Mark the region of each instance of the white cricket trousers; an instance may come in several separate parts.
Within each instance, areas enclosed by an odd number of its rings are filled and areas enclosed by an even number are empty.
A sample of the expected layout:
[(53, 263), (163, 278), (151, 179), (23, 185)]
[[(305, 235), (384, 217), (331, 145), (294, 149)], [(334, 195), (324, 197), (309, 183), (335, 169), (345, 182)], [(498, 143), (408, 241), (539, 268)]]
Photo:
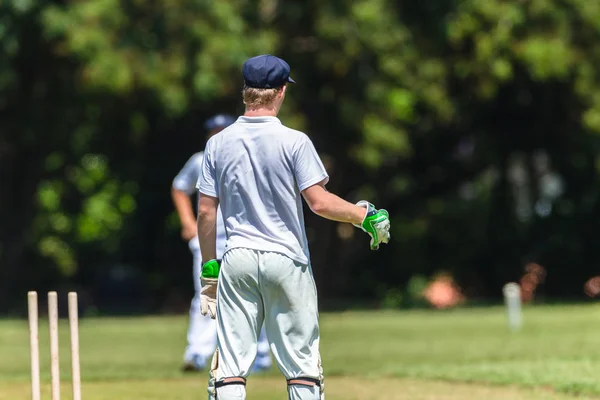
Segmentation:
[(245, 379), (249, 374), (257, 353), (257, 341), (263, 320), (272, 353), (280, 370), (288, 381), (288, 395), (290, 400), (324, 400), (323, 376), (319, 351), (319, 335), (317, 293), (310, 265), (303, 265), (279, 253), (259, 251), (243, 248), (235, 248), (226, 252), (222, 261), (217, 292), (217, 349), (212, 361), (208, 391), (210, 400), (245, 400), (246, 393)]
[[(184, 355), (184, 362), (190, 362), (199, 356), (202, 364), (208, 363), (215, 350), (217, 342), (217, 332), (216, 321), (212, 319), (209, 315), (204, 316), (201, 314), (200, 301), (200, 297), (201, 283), (200, 279), (202, 259), (198, 238), (194, 237), (188, 244), (193, 256), (193, 277), (194, 281), (195, 295), (192, 300), (189, 315), (189, 326), (187, 334), (187, 345)], [(259, 337), (258, 350), (258, 362), (261, 367), (269, 367), (271, 364), (271, 359), (269, 353), (269, 346), (264, 329)]]

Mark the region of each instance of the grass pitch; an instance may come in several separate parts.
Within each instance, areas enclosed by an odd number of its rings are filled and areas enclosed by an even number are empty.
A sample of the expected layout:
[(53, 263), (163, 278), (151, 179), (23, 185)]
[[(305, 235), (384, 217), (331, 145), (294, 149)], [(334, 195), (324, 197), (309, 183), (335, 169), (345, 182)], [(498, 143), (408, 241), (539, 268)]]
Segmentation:
[[(440, 312), (428, 311), (325, 313), (321, 315), (322, 341), (321, 347), (326, 379), (327, 400), (439, 400), (476, 400), (600, 399), (600, 304), (575, 306), (531, 306), (524, 310), (524, 327), (520, 332), (510, 333), (506, 328), (504, 309), (498, 308), (460, 309)], [(187, 320), (185, 316), (135, 318), (81, 318), (80, 335), (83, 398), (87, 400), (163, 399), (186, 400), (206, 398), (206, 374), (183, 374), (180, 370)], [(29, 399), (29, 339), (27, 321), (5, 320), (0, 322), (0, 400)], [(271, 372), (251, 376), (248, 385), (248, 400), (279, 400), (287, 398), (284, 380), (275, 367)], [(68, 323), (61, 319), (60, 328), (62, 389), (64, 398), (70, 398), (70, 365)], [(49, 398), (49, 347), (46, 321), (40, 321), (40, 347), (44, 398)]]

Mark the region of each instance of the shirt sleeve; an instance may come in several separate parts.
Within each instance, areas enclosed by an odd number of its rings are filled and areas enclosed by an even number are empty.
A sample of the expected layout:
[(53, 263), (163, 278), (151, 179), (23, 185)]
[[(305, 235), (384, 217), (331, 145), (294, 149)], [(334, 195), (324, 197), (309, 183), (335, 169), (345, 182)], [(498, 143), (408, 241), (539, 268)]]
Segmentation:
[(214, 197), (218, 198), (218, 187), (216, 177), (216, 171), (214, 161), (214, 142), (209, 139), (204, 153), (204, 157), (198, 180), (196, 186), (199, 192), (208, 196)]
[(314, 185), (323, 181), (324, 184), (328, 183), (329, 177), (321, 160), (311, 140), (305, 135), (303, 135), (302, 139), (298, 142), (294, 152), (293, 160), (294, 164), (294, 171), (295, 177), (299, 190), (302, 191)]
[(200, 173), (200, 169), (202, 165), (203, 153), (201, 152), (194, 155), (189, 159), (181, 170), (174, 179), (172, 185), (173, 188), (184, 192), (190, 195), (194, 193), (197, 181)]

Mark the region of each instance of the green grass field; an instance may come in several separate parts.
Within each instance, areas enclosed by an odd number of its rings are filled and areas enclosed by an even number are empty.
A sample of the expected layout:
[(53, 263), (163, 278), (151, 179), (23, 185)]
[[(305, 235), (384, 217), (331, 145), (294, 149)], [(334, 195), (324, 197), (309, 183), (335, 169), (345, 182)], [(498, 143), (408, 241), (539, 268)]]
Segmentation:
[[(515, 334), (506, 330), (504, 310), (499, 307), (445, 311), (361, 312), (325, 313), (321, 315), (322, 339), (321, 350), (325, 370), (327, 400), (417, 400), (450, 399), (471, 400), (600, 399), (600, 304), (573, 306), (531, 306), (524, 310), (524, 328)], [(137, 318), (83, 318), (80, 322), (81, 362), (84, 400), (161, 399), (180, 400), (205, 399), (206, 373), (184, 375), (179, 369), (185, 341), (186, 316)], [(0, 320), (0, 400), (28, 399), (30, 395), (28, 333), (27, 320)], [(248, 392), (250, 400), (286, 400), (285, 382), (275, 367), (271, 372), (249, 378)], [(63, 398), (70, 399), (70, 358), (67, 320), (61, 320), (61, 365)], [(44, 398), (49, 398), (49, 357), (47, 323), (40, 321), (40, 345)]]

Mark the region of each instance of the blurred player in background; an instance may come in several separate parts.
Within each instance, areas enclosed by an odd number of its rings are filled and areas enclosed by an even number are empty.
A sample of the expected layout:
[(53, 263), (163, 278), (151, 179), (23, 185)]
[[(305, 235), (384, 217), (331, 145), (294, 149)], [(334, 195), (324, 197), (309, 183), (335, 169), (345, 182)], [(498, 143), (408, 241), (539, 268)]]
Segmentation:
[[(217, 319), (218, 345), (211, 366), (208, 392), (210, 400), (242, 400), (246, 398), (246, 379), (258, 353), (258, 338), (261, 326), (266, 327), (273, 354), (279, 368), (286, 378), (289, 400), (324, 400), (324, 383), (320, 357), (317, 293), (312, 271), (304, 223), (302, 196), (315, 214), (331, 220), (353, 224), (371, 235), (371, 250), (389, 241), (389, 214), (365, 201), (352, 204), (327, 191), (325, 187), (329, 178), (310, 138), (305, 134), (287, 127), (276, 117), (284, 100), (288, 82), (292, 82), (289, 65), (284, 61), (269, 54), (248, 59), (243, 67), (244, 85), (243, 98), (247, 110), (236, 122), (208, 141), (199, 182), (198, 235), (203, 251), (201, 302), (202, 313)], [(220, 257), (217, 249), (219, 216), (225, 220), (227, 235), (225, 254)]]
[[(189, 326), (187, 336), (187, 347), (184, 354), (184, 371), (198, 371), (204, 369), (207, 362), (215, 350), (217, 337), (215, 321), (208, 316), (203, 316), (200, 311), (200, 292), (201, 286), (200, 279), (202, 255), (197, 235), (197, 229), (196, 216), (192, 205), (191, 198), (196, 191), (195, 187), (199, 176), (202, 165), (204, 152), (202, 151), (195, 154), (189, 159), (173, 181), (171, 192), (173, 202), (178, 213), (182, 227), (181, 236), (188, 244), (193, 256), (193, 275), (195, 291), (195, 295), (191, 302)], [(208, 132), (207, 139), (216, 134), (235, 121), (233, 117), (224, 114), (220, 114), (212, 117), (206, 121), (205, 128)], [(269, 346), (263, 329), (261, 333), (255, 370), (262, 370), (270, 368), (272, 362), (269, 353)], [(217, 251), (218, 257), (222, 257), (226, 237), (225, 228), (219, 211), (217, 230)]]

